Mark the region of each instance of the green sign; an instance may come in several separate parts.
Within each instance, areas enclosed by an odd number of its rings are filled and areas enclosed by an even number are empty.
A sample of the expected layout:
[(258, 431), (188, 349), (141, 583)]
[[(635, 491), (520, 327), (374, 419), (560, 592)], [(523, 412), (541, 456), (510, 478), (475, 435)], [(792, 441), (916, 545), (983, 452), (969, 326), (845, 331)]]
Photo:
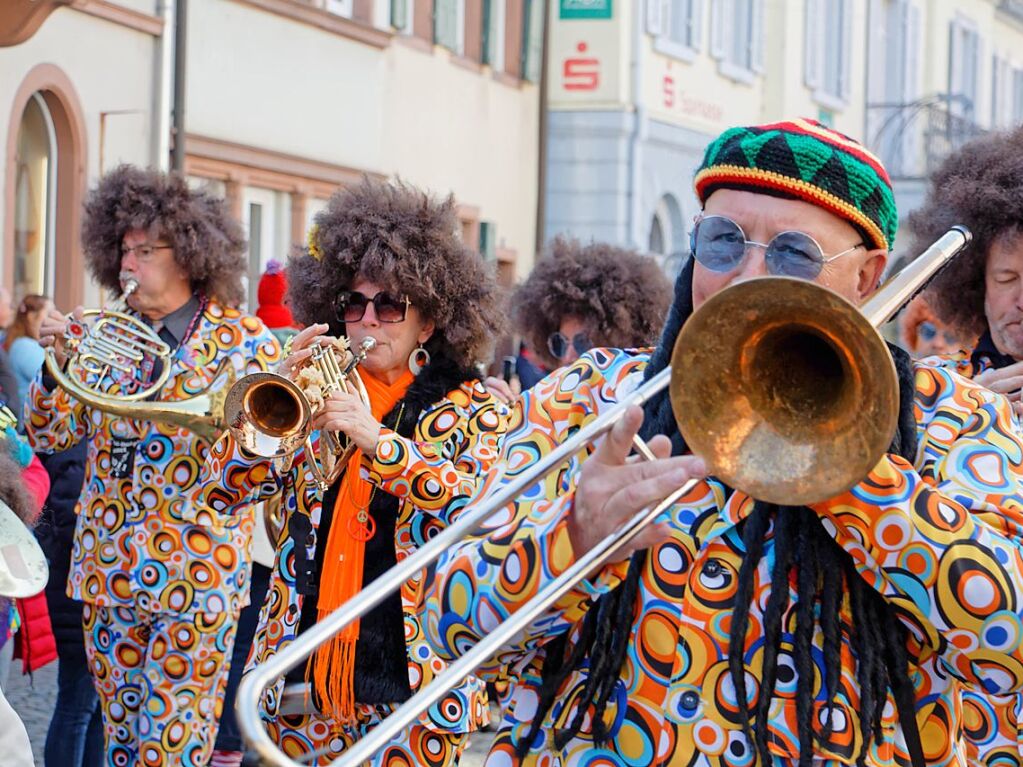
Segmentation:
[(560, 0), (560, 19), (612, 19), (612, 0)]

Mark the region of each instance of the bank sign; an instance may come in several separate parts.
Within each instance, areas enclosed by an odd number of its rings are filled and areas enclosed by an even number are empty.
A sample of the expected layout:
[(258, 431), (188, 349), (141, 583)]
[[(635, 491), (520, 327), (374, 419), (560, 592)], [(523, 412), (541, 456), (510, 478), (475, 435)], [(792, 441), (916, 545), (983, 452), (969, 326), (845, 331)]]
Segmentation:
[(612, 0), (560, 0), (560, 19), (612, 19)]

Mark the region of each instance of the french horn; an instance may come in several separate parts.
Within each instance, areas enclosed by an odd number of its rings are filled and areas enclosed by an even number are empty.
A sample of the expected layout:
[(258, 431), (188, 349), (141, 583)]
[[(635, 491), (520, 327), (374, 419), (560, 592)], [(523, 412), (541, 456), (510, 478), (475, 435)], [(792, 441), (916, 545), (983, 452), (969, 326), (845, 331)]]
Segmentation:
[[(78, 317), (69, 317), (65, 330), (67, 361), (63, 368), (59, 365), (53, 347), (46, 349), (45, 366), (58, 385), (81, 403), (115, 416), (145, 421), (155, 421), (187, 429), (206, 441), (213, 442), (223, 433), (224, 405), (227, 390), (235, 381), (235, 372), (228, 359), (222, 360), (208, 386), (190, 398), (172, 401), (154, 399), (166, 384), (171, 372), (171, 349), (148, 324), (126, 311), (128, 297), (139, 288), (137, 279), (129, 273), (122, 273), (120, 277), (124, 290), (121, 300), (115, 307), (86, 310)], [(117, 393), (109, 393), (115, 383)], [(154, 376), (147, 376), (146, 371), (155, 372)]]

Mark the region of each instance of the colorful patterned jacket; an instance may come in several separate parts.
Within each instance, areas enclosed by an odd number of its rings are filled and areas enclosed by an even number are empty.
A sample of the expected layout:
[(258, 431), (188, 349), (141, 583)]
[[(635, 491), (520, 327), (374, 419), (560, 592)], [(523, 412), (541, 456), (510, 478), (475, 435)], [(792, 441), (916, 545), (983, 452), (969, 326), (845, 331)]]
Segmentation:
[[(1023, 445), (1013, 431), (1005, 401), (943, 369), (916, 367), (918, 446), (915, 466), (894, 455), (885, 456), (866, 479), (847, 493), (814, 507), (866, 580), (927, 630), (911, 675), (917, 692), (918, 720), (928, 765), (962, 764), (960, 687), (965, 683), (1004, 693), (1023, 686), (1023, 547), (1019, 544), (1023, 523)], [(736, 721), (728, 663), (728, 636), (743, 548), (738, 526), (754, 506), (749, 497), (708, 478), (665, 514), (674, 536), (651, 549), (640, 585), (636, 619), (618, 692), (612, 695), (605, 715), (613, 740), (596, 749), (587, 725), (559, 756), (548, 751), (551, 733), (572, 720), (586, 676), (577, 670), (563, 684), (527, 764), (751, 765), (756, 757)], [(570, 467), (492, 517), (485, 532), (449, 550), (422, 584), (423, 614), (428, 637), (442, 657), (453, 657), (515, 610), (574, 560), (566, 528), (578, 475), (578, 455)], [(639, 386), (649, 356), (635, 351), (593, 350), (568, 368), (551, 375), (523, 397), (501, 447), (507, 473), (487, 481), (479, 500)], [(511, 739), (525, 737), (536, 709), (545, 641), (567, 631), (574, 643), (591, 600), (621, 582), (625, 565), (616, 562), (581, 584), (495, 658), (483, 673), (509, 665), (518, 679), (487, 765), (517, 764)], [(846, 649), (842, 682), (833, 717), (834, 731), (815, 764), (852, 764), (859, 750), (858, 689), (852, 656)], [(779, 765), (798, 761), (794, 679), (780, 681), (769, 713), (771, 748)], [(868, 750), (868, 765), (895, 765), (909, 761), (897, 733), (896, 708), (890, 696), (883, 715), (884, 741)], [(770, 533), (755, 577), (750, 627), (762, 621), (774, 551)], [(744, 650), (750, 676), (760, 677), (759, 637), (751, 630)], [(846, 632), (851, 618), (848, 602), (841, 608)], [(813, 718), (819, 733), (820, 699)], [(785, 629), (782, 647), (794, 639)], [(781, 626), (790, 626), (792, 607)]]
[[(978, 767), (1023, 767), (1023, 697), (1019, 694), (1000, 695), (986, 694), (971, 688), (964, 688), (962, 695), (963, 715), (963, 728), (969, 764)], [(924, 360), (924, 364), (947, 367), (970, 379), (994, 367), (1001, 367), (1010, 362), (1002, 357), (994, 347), (988, 334), (974, 350), (955, 354), (931, 357)]]
[[(78, 515), (67, 596), (103, 607), (132, 607), (153, 612), (236, 612), (247, 603), (252, 514), (240, 506), (231, 516), (210, 514), (205, 508), (198, 479), (210, 445), (184, 429), (156, 422), (115, 417), (81, 404), (59, 387), (49, 391), (43, 383), (43, 370), (30, 386), (26, 422), (28, 438), (37, 451), (52, 452), (64, 450), (83, 438), (89, 440), (85, 480), (77, 508)], [(278, 360), (281, 348), (260, 320), (211, 301), (172, 359), (170, 376), (159, 395), (160, 401), (179, 401), (200, 392), (213, 378), (222, 359), (229, 359), (237, 376), (266, 369)], [(121, 385), (111, 380), (104, 391), (115, 396)]]
[[(395, 528), (395, 557), (400, 561), (449, 522), (472, 496), (498, 454), (498, 443), (508, 420), (500, 415), (499, 402), (476, 381), (468, 381), (423, 408), (410, 439), (384, 426), (374, 460), (364, 460), (364, 473), (377, 489), (400, 499)], [(294, 515), (305, 515), (312, 525), (302, 553), (306, 561), (315, 561), (323, 496), (306, 465), (303, 451), (297, 454), (288, 474), (280, 477), (268, 461), (246, 456), (229, 433), (214, 445), (204, 471), (207, 503), (216, 511), (226, 513), (287, 488), (282, 505), (284, 518), (268, 594), (261, 614), (248, 664), (262, 663), (295, 640), (305, 601), (297, 586), (295, 540), (288, 532)], [(436, 731), (470, 732), (489, 721), (485, 690), (480, 680), (471, 677), (421, 716), (420, 723)], [(424, 635), (417, 612), (418, 578), (406, 583), (401, 594), (409, 684), (413, 692), (431, 681), (446, 665), (432, 650)], [(284, 683), (282, 679), (265, 697), (265, 716), (275, 717)]]

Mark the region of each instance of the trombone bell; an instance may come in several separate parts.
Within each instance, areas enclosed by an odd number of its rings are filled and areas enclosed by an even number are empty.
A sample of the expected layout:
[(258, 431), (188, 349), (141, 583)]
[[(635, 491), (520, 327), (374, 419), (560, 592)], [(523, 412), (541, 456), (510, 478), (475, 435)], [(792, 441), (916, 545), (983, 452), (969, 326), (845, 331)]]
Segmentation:
[(896, 429), (899, 405), (898, 378), (885, 341), (859, 309), (837, 294), (801, 280), (769, 276), (743, 285), (743, 290), (718, 292), (693, 314), (677, 338), (672, 359), (671, 401), (678, 425), (692, 453), (703, 456), (716, 477), (760, 500), (787, 505), (808, 504), (843, 493), (867, 475), (885, 452)]

